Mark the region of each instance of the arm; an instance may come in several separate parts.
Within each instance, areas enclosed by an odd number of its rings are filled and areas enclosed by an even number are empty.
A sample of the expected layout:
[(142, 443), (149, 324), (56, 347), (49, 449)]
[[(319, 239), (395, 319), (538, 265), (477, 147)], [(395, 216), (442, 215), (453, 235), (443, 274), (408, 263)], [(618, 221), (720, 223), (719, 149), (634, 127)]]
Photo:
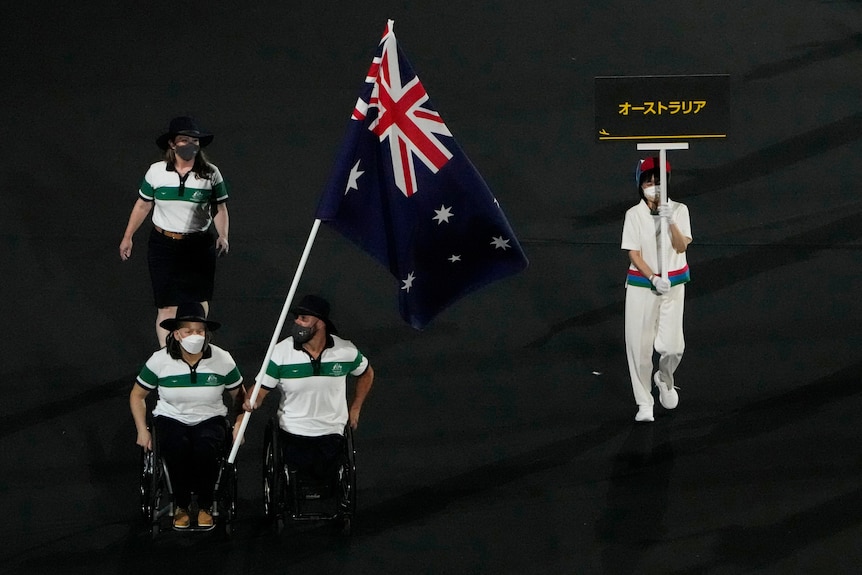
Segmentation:
[(684, 253), (692, 239), (685, 234), (675, 220), (675, 210), (680, 216), (684, 218), (686, 223), (685, 230), (689, 230), (688, 217), (688, 210), (684, 205), (678, 204), (676, 210), (669, 204), (664, 204), (659, 207), (659, 212), (661, 216), (667, 223), (671, 238), (671, 245), (677, 253)]
[(629, 250), (629, 257), (630, 261), (644, 277), (648, 278), (651, 282), (654, 275), (653, 271), (643, 258), (640, 250)]
[(661, 296), (669, 292), (671, 285), (668, 279), (664, 277), (654, 275), (653, 271), (643, 258), (640, 250), (629, 250), (629, 256), (630, 260), (635, 267), (647, 278), (653, 286), (655, 291)]
[(121, 260), (125, 261), (131, 257), (133, 243), (132, 238), (151, 211), (153, 203), (146, 201), (139, 197), (133, 207), (119, 249)]
[(688, 246), (692, 240), (683, 234), (675, 222), (670, 222), (668, 226), (671, 234), (671, 245), (677, 253), (682, 253), (686, 251)]
[(228, 409), (230, 414), (231, 410), (235, 415), (235, 422), (233, 428), (233, 441), (235, 442), (240, 427), (245, 416), (244, 406), (243, 404), (246, 396), (245, 389), (241, 384), (235, 388), (227, 391), (232, 401), (232, 409)]
[(245, 389), (242, 385), (238, 385), (236, 388), (227, 390), (233, 404), (229, 406), (229, 415), (231, 413), (235, 414), (235, 424), (239, 426), (245, 413), (243, 406), (246, 394)]
[(356, 429), (358, 425), (359, 417), (362, 406), (373, 384), (374, 376), (374, 370), (369, 364), (367, 368), (357, 379), (355, 392), (353, 400), (349, 408), (349, 423), (352, 429)]
[(223, 255), (228, 253), (229, 249), (228, 234), (229, 236), (229, 215), (226, 201), (217, 205), (217, 211), (213, 218), (213, 220), (218, 236), (216, 242), (216, 248), (219, 255)]
[(270, 390), (268, 388), (261, 386), (258, 393), (254, 406), (251, 406), (250, 402), (251, 398), (251, 393), (246, 393), (245, 400), (242, 407), (246, 411), (250, 412), (258, 408), (262, 405), (264, 399), (268, 394)]
[(147, 451), (152, 450), (152, 436), (146, 425), (146, 405), (145, 400), (150, 392), (137, 384), (134, 384), (129, 397), (130, 408), (134, 421), (137, 432), (137, 438), (136, 443)]

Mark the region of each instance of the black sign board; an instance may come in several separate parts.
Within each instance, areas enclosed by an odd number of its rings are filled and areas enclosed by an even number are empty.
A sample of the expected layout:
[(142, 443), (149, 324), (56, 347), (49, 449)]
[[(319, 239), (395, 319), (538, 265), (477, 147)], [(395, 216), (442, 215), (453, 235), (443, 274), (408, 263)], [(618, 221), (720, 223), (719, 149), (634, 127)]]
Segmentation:
[(715, 138), (726, 138), (730, 120), (730, 89), (729, 74), (713, 75), (643, 76), (604, 76), (595, 78), (595, 97), (596, 131), (598, 141), (692, 139)]

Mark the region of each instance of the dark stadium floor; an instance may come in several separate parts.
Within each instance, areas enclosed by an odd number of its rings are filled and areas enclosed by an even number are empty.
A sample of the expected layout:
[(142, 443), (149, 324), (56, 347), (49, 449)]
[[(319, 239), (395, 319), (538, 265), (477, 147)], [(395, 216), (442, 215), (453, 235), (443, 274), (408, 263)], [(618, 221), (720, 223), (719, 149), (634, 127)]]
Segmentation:
[[(500, 1), (456, 4), (384, 2), (377, 7), (258, 3), (245, 9), (156, 2), (144, 8), (101, 2), (58, 9), (47, 19), (35, 2), (1, 9), (8, 28), (0, 42), (9, 79), (0, 90), (5, 113), (0, 252), (5, 333), (0, 371), (6, 390), (0, 422), (0, 573), (509, 573), (612, 574), (856, 573), (862, 560), (862, 459), (859, 455), (862, 357), (860, 280), (862, 239), (859, 162), (862, 132), (862, 66), (862, 3), (797, 1), (764, 8), (741, 2), (589, 3)], [(157, 151), (152, 142), (173, 114), (192, 112), (217, 134), (210, 152), (231, 184), (231, 255), (219, 261), (212, 317), (224, 323), (217, 342), (232, 352), (249, 383), (258, 372), (354, 100), (387, 17), (445, 121), (497, 195), (531, 262), (528, 271), (468, 295), (419, 333), (406, 326), (396, 313), (397, 284), (369, 258), (331, 231), (321, 231), (299, 290), (328, 296), (338, 328), (369, 356), (378, 377), (356, 434), (360, 500), (352, 537), (335, 537), (326, 526), (307, 525), (277, 533), (263, 519), (259, 449), (270, 404), (252, 418), (239, 458), (239, 515), (228, 540), (220, 533), (162, 533), (154, 540), (138, 512), (138, 456), (127, 399), (135, 374), (155, 346), (143, 229), (131, 262), (120, 263), (116, 251), (141, 177)], [(685, 321), (687, 350), (678, 373), (681, 403), (673, 413), (657, 407), (654, 424), (636, 424), (623, 346), (624, 254), (618, 249), (623, 215), (633, 198), (634, 144), (595, 142), (592, 96), (595, 75), (728, 73), (732, 84), (732, 136), (674, 153), (670, 196), (690, 206), (693, 231)], [(177, 61), (191, 37), (199, 50), (191, 66)]]

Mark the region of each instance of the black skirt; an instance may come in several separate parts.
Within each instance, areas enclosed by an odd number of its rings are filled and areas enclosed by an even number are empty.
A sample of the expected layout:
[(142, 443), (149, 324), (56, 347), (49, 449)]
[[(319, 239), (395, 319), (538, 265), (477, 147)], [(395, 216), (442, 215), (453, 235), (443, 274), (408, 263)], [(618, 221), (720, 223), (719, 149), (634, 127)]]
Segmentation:
[(181, 239), (172, 239), (153, 229), (150, 234), (148, 248), (148, 262), (155, 304), (159, 308), (179, 305), (181, 303), (211, 301), (213, 295), (216, 257), (215, 238), (210, 231), (187, 235)]

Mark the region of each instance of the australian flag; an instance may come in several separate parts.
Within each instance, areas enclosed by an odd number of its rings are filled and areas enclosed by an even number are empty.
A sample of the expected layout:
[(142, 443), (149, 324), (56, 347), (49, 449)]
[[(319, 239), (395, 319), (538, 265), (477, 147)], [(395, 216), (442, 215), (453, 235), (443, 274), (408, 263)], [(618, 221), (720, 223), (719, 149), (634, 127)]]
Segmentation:
[(495, 197), (451, 134), (397, 43), (393, 30), (393, 20), (389, 20), (355, 107), (332, 174), (319, 203), (316, 216), (340, 232), (389, 269), (399, 282), (400, 315), (415, 328), (422, 329), (443, 309), (474, 290), (527, 268), (528, 261)]

